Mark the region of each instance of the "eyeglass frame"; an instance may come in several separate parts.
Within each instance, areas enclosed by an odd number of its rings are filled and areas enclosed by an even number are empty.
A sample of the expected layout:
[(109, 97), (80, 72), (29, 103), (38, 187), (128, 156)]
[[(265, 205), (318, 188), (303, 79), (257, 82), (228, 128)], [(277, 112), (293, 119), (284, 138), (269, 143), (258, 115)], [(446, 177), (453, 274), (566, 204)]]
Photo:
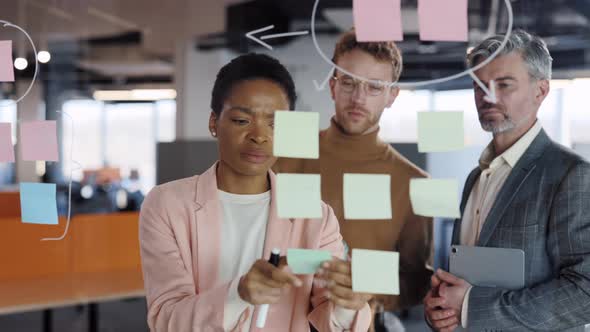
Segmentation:
[[(343, 75), (342, 77), (338, 77), (335, 75), (330, 78), (338, 82), (342, 82), (343, 78), (353, 80), (353, 85), (352, 90), (348, 91), (344, 88), (342, 89), (346, 93), (352, 93), (356, 90), (359, 85), (363, 85), (365, 86), (364, 90), (368, 95), (373, 96), (378, 96), (382, 95), (385, 90), (389, 87), (389, 84), (379, 81), (380, 82), (375, 82), (360, 80), (347, 75)], [(369, 88), (371, 84), (378, 85), (382, 88), (377, 94), (373, 94), (369, 92)]]

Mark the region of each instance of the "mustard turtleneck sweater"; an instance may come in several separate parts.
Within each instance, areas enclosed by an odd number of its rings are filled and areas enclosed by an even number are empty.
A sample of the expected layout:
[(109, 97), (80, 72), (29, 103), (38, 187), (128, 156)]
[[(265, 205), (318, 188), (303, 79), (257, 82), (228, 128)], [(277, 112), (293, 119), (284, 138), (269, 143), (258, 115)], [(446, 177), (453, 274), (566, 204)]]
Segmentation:
[[(320, 132), (320, 159), (304, 159), (280, 158), (272, 169), (278, 173), (294, 173), (321, 174), (322, 199), (332, 207), (339, 221), (341, 234), (350, 248), (396, 251), (400, 253), (400, 296), (378, 296), (378, 301), (384, 305), (385, 310), (397, 310), (420, 304), (430, 286), (430, 277), (432, 272), (428, 266), (432, 251), (432, 219), (413, 215), (409, 197), (409, 179), (427, 177), (426, 173), (410, 162), (389, 145), (378, 138), (378, 131), (363, 135), (352, 136), (345, 134), (333, 118), (330, 127)], [(391, 179), (392, 220), (345, 220), (343, 202), (343, 173), (390, 174)]]

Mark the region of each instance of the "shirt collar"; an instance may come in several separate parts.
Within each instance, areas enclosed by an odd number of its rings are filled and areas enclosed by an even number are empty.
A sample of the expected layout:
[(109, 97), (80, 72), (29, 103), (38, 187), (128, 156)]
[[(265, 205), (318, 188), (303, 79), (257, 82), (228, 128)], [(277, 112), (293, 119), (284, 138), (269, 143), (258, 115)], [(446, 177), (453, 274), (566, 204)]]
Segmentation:
[(504, 163), (508, 164), (512, 168), (513, 168), (537, 136), (542, 131), (542, 127), (538, 120), (537, 120), (531, 129), (507, 150), (499, 156), (496, 155), (492, 141), (484, 150), (479, 160), (480, 167), (483, 171), (488, 168), (494, 168)]

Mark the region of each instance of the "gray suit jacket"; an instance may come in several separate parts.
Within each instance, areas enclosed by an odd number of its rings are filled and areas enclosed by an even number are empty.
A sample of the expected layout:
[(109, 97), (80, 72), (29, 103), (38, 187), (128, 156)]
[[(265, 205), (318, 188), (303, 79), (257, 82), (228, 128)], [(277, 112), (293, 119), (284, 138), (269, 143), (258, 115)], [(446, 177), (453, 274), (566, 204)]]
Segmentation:
[[(525, 253), (525, 289), (514, 291), (484, 287), (474, 287), (470, 293), (468, 313), (468, 331), (560, 331), (580, 326), (590, 322), (590, 164), (574, 153), (551, 141), (542, 130), (508, 176), (482, 228), (477, 246), (523, 249)], [(477, 167), (467, 178), (460, 209), (463, 213), (472, 188), (482, 171)], [(459, 219), (455, 221), (452, 244), (459, 244), (461, 224)]]

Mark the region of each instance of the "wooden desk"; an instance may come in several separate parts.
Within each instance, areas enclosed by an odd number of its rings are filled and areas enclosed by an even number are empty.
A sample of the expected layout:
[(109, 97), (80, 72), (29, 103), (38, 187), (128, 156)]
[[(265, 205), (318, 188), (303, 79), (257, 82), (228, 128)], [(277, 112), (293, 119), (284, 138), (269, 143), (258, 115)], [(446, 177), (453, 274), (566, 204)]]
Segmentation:
[(84, 274), (77, 274), (72, 276), (56, 277), (40, 279), (22, 280), (0, 283), (0, 314), (9, 314), (57, 308), (81, 304), (85, 304), (140, 297), (145, 296), (141, 270), (128, 270), (126, 271), (114, 271)]
[(79, 215), (72, 218), (69, 233), (63, 241), (40, 241), (45, 237), (56, 237), (64, 230), (66, 220), (62, 218), (57, 226), (22, 224), (19, 218), (0, 218), (0, 260), (6, 268), (0, 268), (0, 314), (9, 314), (37, 310), (44, 310), (44, 331), (48, 332), (52, 330), (52, 309), (81, 304), (89, 306), (89, 332), (98, 331), (98, 307), (96, 303), (121, 299), (136, 298), (145, 296), (140, 263), (138, 229), (139, 213), (118, 213), (114, 214)]
[(0, 206), (2, 207), (0, 210), (0, 218), (16, 218), (20, 217), (21, 213), (20, 198), (20, 193), (17, 191), (2, 191), (0, 194)]

